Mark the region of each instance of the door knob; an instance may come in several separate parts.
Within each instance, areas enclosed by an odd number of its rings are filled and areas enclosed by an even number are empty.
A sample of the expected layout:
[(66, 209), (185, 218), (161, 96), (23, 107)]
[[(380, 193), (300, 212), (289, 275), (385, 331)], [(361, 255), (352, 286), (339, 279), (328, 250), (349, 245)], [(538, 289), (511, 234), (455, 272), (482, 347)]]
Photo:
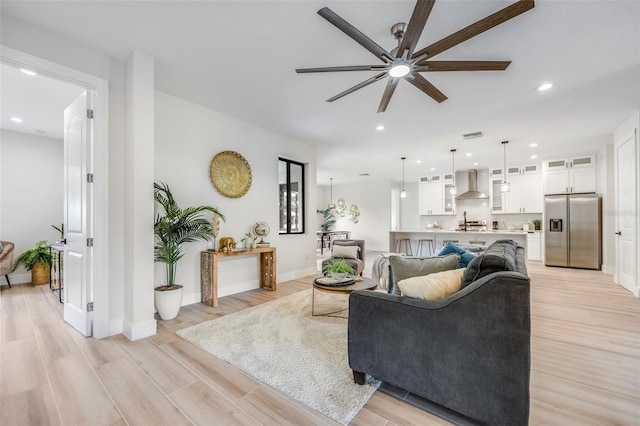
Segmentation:
[(66, 244), (67, 242), (66, 238), (61, 240), (60, 241), (61, 244)]
[(620, 231), (616, 231), (618, 232), (615, 232), (615, 235), (621, 236), (621, 232)]

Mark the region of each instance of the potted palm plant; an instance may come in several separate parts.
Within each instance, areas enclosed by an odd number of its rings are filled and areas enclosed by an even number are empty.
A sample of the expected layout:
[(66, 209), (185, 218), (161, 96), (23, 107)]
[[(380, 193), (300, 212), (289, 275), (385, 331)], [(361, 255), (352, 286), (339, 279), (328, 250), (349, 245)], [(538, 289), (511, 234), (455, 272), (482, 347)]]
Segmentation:
[(209, 206), (203, 206), (180, 208), (174, 198), (168, 185), (161, 183), (154, 183), (154, 200), (164, 209), (164, 214), (156, 213), (154, 225), (155, 240), (154, 255), (154, 261), (166, 264), (166, 284), (155, 288), (155, 303), (159, 316), (164, 320), (176, 318), (181, 305), (183, 286), (175, 283), (177, 262), (184, 256), (182, 245), (186, 243), (201, 240), (212, 240), (214, 237), (211, 216), (207, 212), (224, 220), (224, 216), (216, 208)]
[(31, 272), (31, 284), (44, 284), (50, 282), (50, 265), (52, 261), (52, 254), (46, 241), (39, 241), (35, 248), (27, 250), (20, 255), (14, 262), (12, 272), (16, 270), (20, 265), (24, 265), (27, 270)]

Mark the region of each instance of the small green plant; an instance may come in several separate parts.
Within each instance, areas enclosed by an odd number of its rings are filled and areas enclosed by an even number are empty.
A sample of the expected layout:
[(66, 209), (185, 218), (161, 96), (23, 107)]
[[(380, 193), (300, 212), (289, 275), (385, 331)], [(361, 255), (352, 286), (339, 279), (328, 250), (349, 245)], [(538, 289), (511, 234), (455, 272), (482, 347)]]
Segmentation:
[(64, 239), (64, 223), (61, 223), (61, 225), (59, 227), (55, 225), (51, 225), (52, 227), (53, 228), (60, 233), (60, 240)]
[(323, 223), (320, 224), (321, 229), (326, 232), (327, 231), (329, 231), (332, 226), (336, 223), (336, 220), (332, 212), (332, 209), (328, 208), (327, 209), (321, 210), (317, 210), (317, 212), (323, 215)]
[(258, 237), (257, 235), (255, 236), (250, 232), (246, 232), (243, 237), (240, 241), (243, 242), (247, 241), (252, 242), (256, 241)]
[(46, 241), (41, 241), (37, 243), (36, 248), (27, 250), (20, 255), (14, 262), (12, 271), (15, 271), (20, 265), (24, 265), (27, 270), (31, 271), (39, 262), (44, 268), (48, 268), (53, 258), (47, 243)]
[(533, 222), (534, 228), (538, 230), (541, 229), (541, 225), (542, 221), (539, 219), (535, 219), (531, 221)]
[(355, 271), (352, 266), (348, 264), (345, 260), (335, 260), (327, 264), (324, 268), (324, 272), (329, 275), (338, 274), (355, 275)]

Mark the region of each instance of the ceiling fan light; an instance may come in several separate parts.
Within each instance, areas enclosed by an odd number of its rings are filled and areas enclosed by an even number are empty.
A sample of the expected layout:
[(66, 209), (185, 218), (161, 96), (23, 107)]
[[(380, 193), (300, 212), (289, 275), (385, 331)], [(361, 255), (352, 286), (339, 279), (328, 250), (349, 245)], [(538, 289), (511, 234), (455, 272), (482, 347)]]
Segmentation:
[(410, 72), (410, 68), (407, 64), (403, 63), (397, 63), (399, 64), (392, 65), (392, 66), (389, 71), (389, 75), (392, 77), (402, 77), (406, 75)]

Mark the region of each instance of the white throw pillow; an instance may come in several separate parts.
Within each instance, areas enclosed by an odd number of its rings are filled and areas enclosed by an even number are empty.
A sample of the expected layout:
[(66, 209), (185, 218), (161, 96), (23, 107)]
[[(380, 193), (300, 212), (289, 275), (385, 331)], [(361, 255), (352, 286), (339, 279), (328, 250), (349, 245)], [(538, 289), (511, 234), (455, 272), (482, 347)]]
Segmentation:
[(351, 246), (333, 245), (332, 250), (332, 257), (344, 258), (357, 259), (358, 257), (358, 252), (361, 248), (358, 246)]
[(398, 284), (402, 295), (409, 297), (418, 298), (428, 300), (438, 300), (443, 299), (459, 291), (461, 286), (463, 276), (466, 268), (462, 268), (434, 273), (428, 275), (409, 278), (399, 281)]

